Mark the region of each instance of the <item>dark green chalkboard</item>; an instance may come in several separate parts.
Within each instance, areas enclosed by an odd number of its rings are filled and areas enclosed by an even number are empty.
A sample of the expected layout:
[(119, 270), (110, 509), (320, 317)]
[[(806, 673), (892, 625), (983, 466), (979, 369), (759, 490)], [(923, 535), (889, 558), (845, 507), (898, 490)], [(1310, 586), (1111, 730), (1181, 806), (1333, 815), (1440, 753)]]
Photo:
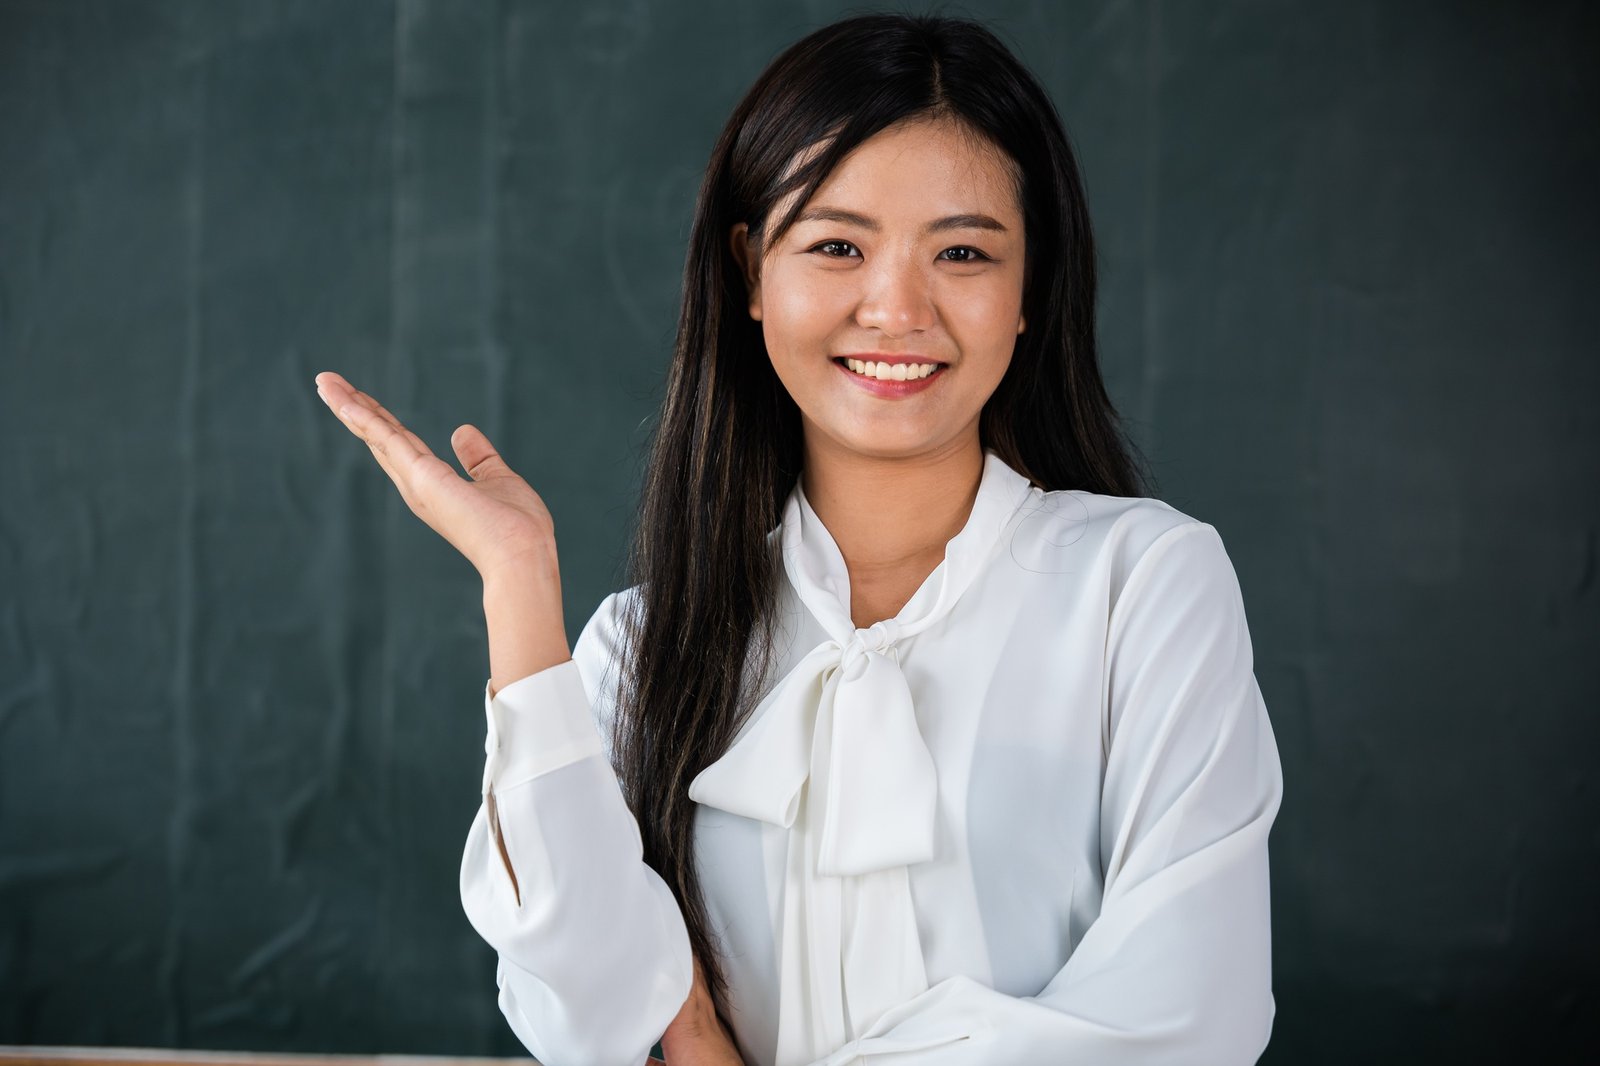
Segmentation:
[[(0, 0), (0, 1042), (475, 1054), (521, 1052), (494, 1005), (493, 956), (464, 920), (456, 869), (480, 783), (486, 650), (476, 574), (406, 510), (370, 457), (319, 404), (311, 377), (334, 368), (377, 395), (440, 450), (458, 423), (478, 423), (547, 499), (558, 521), (570, 635), (618, 578), (640, 461), (674, 325), (683, 247), (700, 172), (725, 115), (770, 56), (806, 31), (856, 8), (829, 3)], [(1101, 244), (1103, 361), (1111, 390), (1159, 475), (1158, 494), (1221, 530), (1242, 582), (1288, 787), (1272, 845), (1279, 1014), (1270, 1063), (1574, 1060), (1597, 1041), (1597, 539), (1600, 529), (1597, 327), (1597, 14), (1593, 4), (1137, 2), (947, 7), (987, 18), (1048, 84), (1078, 146)]]

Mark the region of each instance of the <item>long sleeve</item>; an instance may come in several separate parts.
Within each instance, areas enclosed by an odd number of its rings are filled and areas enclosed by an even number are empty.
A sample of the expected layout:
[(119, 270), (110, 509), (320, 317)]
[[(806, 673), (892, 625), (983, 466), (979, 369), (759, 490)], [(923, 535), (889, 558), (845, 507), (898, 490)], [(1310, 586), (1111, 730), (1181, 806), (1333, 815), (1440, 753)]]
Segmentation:
[(833, 1066), (864, 1060), (872, 1065), (963, 1066), (1049, 1062), (1117, 1066), (1206, 1063), (1211, 1066), (1255, 1062), (1267, 1044), (1272, 1022), (1267, 837), (1281, 799), (1281, 767), (1259, 688), (1238, 580), (1215, 528), (1201, 521), (1170, 528), (1153, 542), (1130, 573), (1109, 617), (1106, 650), (1100, 857), (1105, 878), (1101, 910), (1066, 963), (1037, 995), (1012, 998), (967, 977), (951, 977), (889, 1010), (858, 1038), (817, 1062)]
[[(498, 1005), (521, 1042), (546, 1066), (640, 1066), (690, 994), (693, 961), (684, 920), (669, 887), (642, 859), (642, 841), (637, 823), (623, 798), (604, 739), (614, 696), (618, 593), (603, 600), (575, 644), (572, 659), (509, 684), (496, 694), (485, 684), (486, 760), (481, 803), (469, 832), (459, 876), (462, 904), (473, 927), (497, 952)], [(500, 854), (503, 844), (516, 880)]]

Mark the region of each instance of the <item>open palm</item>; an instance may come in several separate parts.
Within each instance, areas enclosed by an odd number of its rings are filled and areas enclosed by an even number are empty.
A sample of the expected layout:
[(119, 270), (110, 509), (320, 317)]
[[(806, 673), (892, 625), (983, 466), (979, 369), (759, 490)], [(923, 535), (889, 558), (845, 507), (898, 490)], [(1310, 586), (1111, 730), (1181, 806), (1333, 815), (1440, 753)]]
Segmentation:
[(512, 471), (482, 432), (472, 425), (459, 425), (450, 438), (455, 454), (468, 476), (464, 478), (370, 395), (357, 389), (336, 372), (325, 371), (315, 376), (318, 393), (357, 438), (363, 439), (412, 512), (461, 552), (485, 576), (529, 560), (547, 562), (555, 557), (553, 521), (542, 499), (523, 478)]

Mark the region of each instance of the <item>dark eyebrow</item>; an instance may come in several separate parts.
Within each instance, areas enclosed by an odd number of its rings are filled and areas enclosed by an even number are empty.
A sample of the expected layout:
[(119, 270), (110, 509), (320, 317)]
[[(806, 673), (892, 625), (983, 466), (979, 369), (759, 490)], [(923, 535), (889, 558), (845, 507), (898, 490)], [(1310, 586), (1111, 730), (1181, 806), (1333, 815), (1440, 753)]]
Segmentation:
[[(814, 206), (803, 211), (796, 219), (796, 224), (813, 221), (826, 221), (852, 225), (874, 232), (879, 232), (882, 226), (875, 220), (857, 213), (823, 206)], [(922, 228), (925, 234), (968, 228), (984, 229), (1002, 233), (1008, 232), (1007, 228), (996, 219), (982, 214), (959, 214), (933, 220)]]

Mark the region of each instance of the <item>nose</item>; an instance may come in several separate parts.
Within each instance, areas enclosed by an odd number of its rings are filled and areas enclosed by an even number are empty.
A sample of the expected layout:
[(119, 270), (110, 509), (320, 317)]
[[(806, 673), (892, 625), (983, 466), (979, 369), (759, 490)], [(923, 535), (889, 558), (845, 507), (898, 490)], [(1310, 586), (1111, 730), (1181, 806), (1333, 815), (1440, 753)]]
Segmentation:
[(897, 337), (913, 332), (927, 330), (934, 324), (936, 317), (928, 277), (909, 256), (879, 256), (873, 269), (862, 272), (866, 286), (856, 316), (858, 324), (864, 328), (874, 329), (886, 336)]

